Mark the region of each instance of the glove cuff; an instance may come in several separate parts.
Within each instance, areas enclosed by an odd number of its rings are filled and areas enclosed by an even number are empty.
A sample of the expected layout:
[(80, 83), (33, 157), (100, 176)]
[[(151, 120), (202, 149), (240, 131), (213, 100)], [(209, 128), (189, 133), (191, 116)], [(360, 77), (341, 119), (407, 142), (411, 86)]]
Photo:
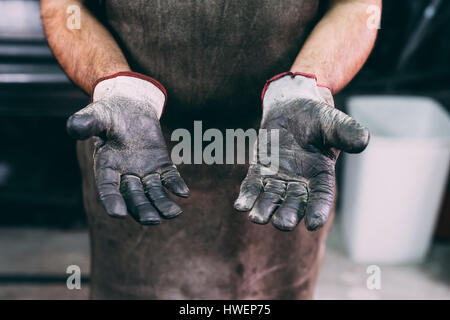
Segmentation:
[(159, 120), (164, 110), (167, 99), (167, 93), (163, 85), (156, 80), (148, 76), (139, 73), (128, 71), (120, 72), (104, 77), (100, 78), (94, 83), (91, 97), (91, 101), (97, 101), (105, 98), (109, 96), (118, 96), (129, 97), (132, 99), (148, 102), (155, 110)]
[[(271, 105), (275, 100), (284, 99), (308, 98), (308, 99), (320, 101), (333, 105), (333, 99), (331, 89), (327, 86), (322, 84), (318, 84), (316, 76), (312, 74), (299, 72), (284, 72), (273, 77), (267, 80), (261, 94), (262, 105), (264, 110), (265, 105)], [(284, 79), (279, 81), (276, 80), (287, 77)], [(272, 85), (271, 84), (276, 81), (278, 82)]]

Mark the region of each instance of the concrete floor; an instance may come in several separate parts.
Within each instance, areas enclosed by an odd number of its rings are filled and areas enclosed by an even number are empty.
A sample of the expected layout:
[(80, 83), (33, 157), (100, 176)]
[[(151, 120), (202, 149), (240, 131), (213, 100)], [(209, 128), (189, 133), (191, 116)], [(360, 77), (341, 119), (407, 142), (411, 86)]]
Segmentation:
[[(89, 284), (82, 283), (81, 290), (68, 290), (65, 285), (66, 271), (67, 266), (75, 264), (79, 266), (84, 277), (89, 277), (89, 256), (88, 235), (86, 231), (60, 231), (40, 229), (9, 229), (0, 229), (0, 299), (86, 299), (89, 295)], [(360, 265), (350, 261), (343, 250), (339, 232), (339, 226), (335, 226), (330, 234), (325, 262), (319, 278), (316, 294), (316, 299), (450, 299), (450, 244), (434, 244), (427, 259), (423, 264), (399, 266), (381, 266), (381, 290), (369, 290), (366, 286), (366, 265)]]
[(327, 243), (327, 249), (324, 264), (320, 273), (316, 293), (316, 299), (338, 299), (349, 300), (361, 299), (368, 300), (413, 299), (450, 300), (450, 243), (434, 243), (429, 252), (426, 259), (423, 263), (414, 265), (379, 265), (381, 272), (381, 290), (368, 290), (367, 285), (367, 265), (358, 264), (350, 260), (345, 252), (340, 232), (338, 220), (330, 233)]

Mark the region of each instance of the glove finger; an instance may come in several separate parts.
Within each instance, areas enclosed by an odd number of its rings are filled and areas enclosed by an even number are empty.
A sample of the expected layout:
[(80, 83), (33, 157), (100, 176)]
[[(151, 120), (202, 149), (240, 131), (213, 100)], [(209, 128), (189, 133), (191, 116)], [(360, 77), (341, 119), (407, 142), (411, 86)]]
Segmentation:
[(256, 202), (253, 208), (250, 212), (249, 216), (251, 221), (258, 224), (265, 224), (269, 222), (272, 215), (278, 207), (282, 197), (285, 191), (285, 183), (282, 181), (274, 179), (268, 179), (264, 187), (264, 191)]
[(326, 172), (323, 172), (310, 180), (309, 187), (309, 195), (306, 210), (306, 226), (308, 230), (312, 231), (321, 227), (327, 220), (333, 205), (334, 197), (334, 191), (335, 181), (334, 174)]
[(350, 153), (358, 153), (363, 151), (367, 146), (370, 138), (370, 134), (368, 129), (364, 127), (352, 118), (339, 110), (331, 107), (325, 107), (320, 119), (323, 133), (326, 143), (335, 148)]
[(142, 179), (143, 184), (145, 193), (162, 216), (167, 219), (175, 217), (182, 213), (181, 208), (175, 203), (171, 200), (161, 184), (160, 176), (158, 173), (154, 173), (148, 175)]
[(84, 140), (90, 137), (99, 135), (107, 129), (107, 126), (105, 116), (97, 110), (101, 110), (105, 107), (99, 102), (94, 102), (89, 105), (85, 108), (72, 115), (67, 121), (66, 126), (67, 131), (69, 135), (76, 139), (80, 140)]
[(99, 168), (95, 170), (95, 178), (98, 196), (102, 204), (109, 215), (113, 217), (124, 218), (127, 214), (127, 210), (125, 202), (119, 190), (120, 177), (120, 173), (114, 170), (107, 168)]
[(160, 174), (162, 185), (172, 192), (174, 194), (180, 197), (186, 198), (189, 197), (190, 193), (189, 189), (176, 168), (175, 165), (171, 165), (164, 168)]
[(263, 183), (261, 177), (257, 175), (248, 175), (243, 181), (241, 185), (239, 195), (234, 204), (234, 208), (239, 211), (248, 211), (252, 209), (256, 200), (260, 194), (263, 187)]
[(284, 231), (290, 231), (294, 229), (298, 224), (304, 216), (308, 198), (308, 192), (305, 184), (300, 182), (290, 182), (287, 186), (286, 195), (280, 207), (273, 216), (272, 220), (272, 224), (278, 229)]
[(158, 213), (156, 209), (154, 208), (145, 195), (141, 180), (139, 177), (132, 175), (123, 175), (121, 181), (120, 190), (126, 202), (128, 208), (132, 216), (135, 220), (141, 224), (146, 225), (160, 224), (160, 218)]

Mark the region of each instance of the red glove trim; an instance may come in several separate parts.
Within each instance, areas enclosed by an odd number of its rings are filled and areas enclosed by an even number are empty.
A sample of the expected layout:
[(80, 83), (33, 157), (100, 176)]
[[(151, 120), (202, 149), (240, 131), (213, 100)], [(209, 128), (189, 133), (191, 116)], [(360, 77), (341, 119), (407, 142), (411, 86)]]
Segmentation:
[(317, 77), (313, 74), (306, 73), (300, 72), (292, 72), (288, 71), (290, 72), (286, 72), (276, 75), (268, 80), (267, 80), (265, 85), (261, 94), (261, 101), (263, 101), (265, 93), (267, 89), (269, 84), (274, 81), (287, 75), (291, 75), (289, 76), (294, 77), (297, 75), (302, 75), (302, 76), (314, 79), (316, 81), (316, 85), (321, 87), (325, 87), (332, 91), (331, 88), (326, 85), (321, 84), (317, 83)]
[(163, 114), (167, 101), (167, 94), (166, 90), (162, 84), (153, 78), (150, 77), (136, 72), (128, 71), (121, 71), (123, 72), (118, 72), (114, 74), (103, 77), (97, 79), (93, 85), (92, 89), (91, 98), (91, 102), (92, 102), (94, 90), (98, 83), (99, 83), (104, 80), (111, 79), (121, 76), (126, 76), (138, 78), (150, 82), (160, 89), (163, 93), (165, 97), (165, 100), (163, 108), (161, 114)]

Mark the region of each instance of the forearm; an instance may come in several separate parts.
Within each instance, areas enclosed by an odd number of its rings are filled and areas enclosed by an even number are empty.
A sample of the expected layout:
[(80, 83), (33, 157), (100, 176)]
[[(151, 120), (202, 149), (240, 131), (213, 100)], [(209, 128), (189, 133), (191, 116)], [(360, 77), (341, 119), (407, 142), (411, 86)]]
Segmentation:
[[(121, 50), (111, 35), (106, 29), (83, 5), (83, 1), (79, 0), (41, 0), (41, 11), (42, 21), (49, 45), (59, 63), (70, 78), (85, 91), (90, 94), (94, 83), (98, 78), (121, 71), (129, 71), (130, 69), (126, 60)], [(69, 16), (66, 11), (69, 5), (76, 5), (80, 7), (81, 29), (71, 29), (66, 26), (66, 22)]]
[(318, 82), (327, 86), (335, 93), (347, 85), (360, 69), (369, 55), (375, 41), (377, 29), (368, 27), (367, 22), (370, 15), (367, 10), (370, 5), (377, 5), (381, 8), (381, 0), (335, 0), (326, 14), (316, 26), (308, 38), (297, 57), (291, 69), (294, 72), (300, 72), (311, 73), (316, 75)]

